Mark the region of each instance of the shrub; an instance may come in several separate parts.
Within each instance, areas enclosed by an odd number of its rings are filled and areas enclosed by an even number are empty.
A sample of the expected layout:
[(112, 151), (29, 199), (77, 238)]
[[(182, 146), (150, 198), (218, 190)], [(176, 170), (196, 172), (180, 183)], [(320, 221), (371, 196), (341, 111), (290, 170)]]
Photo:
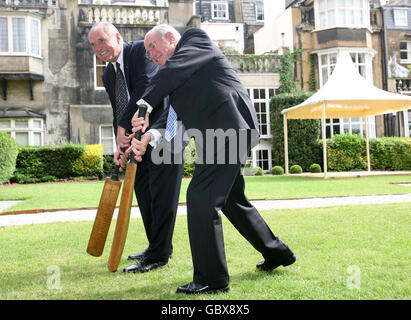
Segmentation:
[(247, 163), (244, 168), (243, 170), (243, 174), (244, 176), (248, 176), (263, 175), (263, 171), (261, 167), (252, 167), (252, 165), (251, 163)]
[(106, 154), (108, 155), (103, 155), (103, 169), (104, 175), (109, 176), (111, 175), (115, 167), (114, 160), (113, 162), (114, 156), (113, 154)]
[(96, 176), (101, 179), (103, 176), (103, 161), (102, 157), (103, 151), (102, 147), (99, 143), (94, 145), (87, 145), (84, 152), (81, 157), (77, 158), (73, 165), (73, 172), (75, 176)]
[(275, 175), (283, 175), (284, 173), (284, 169), (280, 166), (274, 166), (271, 171), (272, 174)]
[(183, 176), (188, 177), (192, 176), (194, 173), (195, 167), (195, 163), (190, 163), (192, 164), (186, 163), (184, 163), (183, 168)]
[(261, 167), (257, 166), (256, 169), (257, 170), (255, 174), (253, 175), (258, 176), (263, 176), (264, 172), (263, 174), (263, 169)]
[(319, 164), (315, 163), (314, 163), (310, 165), (309, 171), (312, 173), (320, 173), (321, 171), (321, 166)]
[(298, 174), (302, 173), (302, 167), (298, 165), (292, 165), (290, 168), (290, 173), (293, 174)]
[(16, 160), (18, 153), (18, 146), (15, 140), (8, 134), (4, 132), (0, 132), (0, 184), (7, 183), (15, 170), (16, 166)]
[(47, 175), (45, 176), (44, 176), (41, 178), (40, 179), (41, 182), (56, 181), (57, 181), (57, 178), (55, 176)]

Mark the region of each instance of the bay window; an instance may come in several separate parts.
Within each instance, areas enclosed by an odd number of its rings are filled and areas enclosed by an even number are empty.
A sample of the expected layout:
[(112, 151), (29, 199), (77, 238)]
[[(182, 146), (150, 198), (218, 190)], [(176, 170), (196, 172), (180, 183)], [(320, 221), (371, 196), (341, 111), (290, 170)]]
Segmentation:
[(366, 18), (369, 11), (368, 6), (368, 1), (360, 0), (319, 0), (315, 3), (316, 9), (316, 27), (345, 26), (368, 26), (369, 22)]
[(40, 146), (44, 145), (44, 120), (40, 118), (33, 118), (29, 119), (19, 118), (0, 118), (0, 131), (6, 132), (13, 137), (20, 146)]

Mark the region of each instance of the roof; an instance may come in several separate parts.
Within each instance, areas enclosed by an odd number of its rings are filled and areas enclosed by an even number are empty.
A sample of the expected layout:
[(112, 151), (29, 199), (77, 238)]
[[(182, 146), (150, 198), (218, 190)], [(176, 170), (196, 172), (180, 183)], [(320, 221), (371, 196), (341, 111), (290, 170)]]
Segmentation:
[(4, 109), (0, 109), (0, 118), (46, 118), (46, 115), (43, 114), (30, 109), (25, 107), (11, 107)]

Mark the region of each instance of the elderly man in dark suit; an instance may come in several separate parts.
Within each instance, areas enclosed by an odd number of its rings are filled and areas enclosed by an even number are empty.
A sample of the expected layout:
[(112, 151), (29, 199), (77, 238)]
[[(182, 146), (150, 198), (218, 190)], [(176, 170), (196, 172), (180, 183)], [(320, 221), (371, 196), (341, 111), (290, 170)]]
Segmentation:
[[(116, 158), (129, 146), (132, 135), (128, 136), (126, 132), (132, 132), (131, 119), (137, 109), (136, 102), (142, 95), (146, 88), (150, 78), (157, 72), (158, 67), (146, 57), (146, 52), (143, 41), (124, 42), (118, 30), (111, 23), (100, 23), (92, 27), (89, 33), (89, 40), (95, 54), (105, 62), (109, 62), (103, 73), (103, 82), (110, 99), (113, 110), (113, 123), (117, 144)], [(178, 203), (183, 168), (182, 164), (154, 164), (151, 159), (151, 146), (149, 146), (147, 154), (143, 157), (136, 174), (135, 192), (149, 244), (147, 249), (142, 252), (128, 256), (130, 260), (136, 260), (138, 262), (124, 269), (125, 272), (145, 272), (167, 265), (168, 260), (172, 253), (172, 239)], [(155, 111), (150, 114), (150, 122), (155, 124), (163, 113), (168, 113), (169, 106), (163, 100), (159, 100)]]
[[(222, 226), (219, 210), (223, 212), (239, 232), (261, 253), (265, 260), (256, 265), (261, 270), (272, 270), (280, 266), (288, 266), (296, 261), (296, 257), (289, 247), (273, 234), (259, 213), (248, 200), (244, 193), (245, 186), (241, 168), (247, 157), (248, 151), (258, 143), (258, 125), (255, 110), (246, 90), (223, 53), (212, 42), (204, 31), (194, 28), (187, 30), (182, 36), (173, 28), (167, 25), (158, 25), (148, 32), (145, 38), (145, 47), (151, 59), (161, 67), (158, 73), (154, 76), (138, 104), (148, 105), (148, 111), (155, 112), (155, 107), (165, 96), (169, 95), (171, 104), (181, 119), (188, 132), (195, 132), (196, 152), (202, 155), (197, 161), (194, 174), (187, 192), (188, 229), (194, 270), (193, 282), (179, 287), (176, 291), (187, 294), (225, 291), (229, 290), (229, 277), (225, 255)], [(133, 151), (138, 159), (145, 152), (146, 144), (155, 138), (148, 130), (140, 142), (133, 138), (132, 145), (128, 151)], [(146, 129), (149, 124), (149, 118), (138, 118), (137, 113), (133, 118), (133, 130)]]

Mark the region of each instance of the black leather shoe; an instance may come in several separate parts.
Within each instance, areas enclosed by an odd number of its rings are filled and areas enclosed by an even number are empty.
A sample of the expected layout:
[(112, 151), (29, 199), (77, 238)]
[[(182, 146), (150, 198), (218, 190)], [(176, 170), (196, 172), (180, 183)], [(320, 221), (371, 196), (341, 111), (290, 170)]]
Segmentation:
[[(135, 254), (133, 254), (128, 256), (128, 260), (141, 260), (144, 256), (146, 252), (146, 250), (143, 251)], [(170, 253), (169, 258), (172, 258), (172, 254), (171, 255)]]
[(275, 269), (281, 265), (285, 267), (290, 265), (294, 263), (297, 259), (297, 258), (293, 253), (292, 255), (287, 257), (284, 261), (280, 262), (271, 262), (266, 260), (261, 262), (257, 264), (257, 268), (264, 271), (271, 271)]
[(141, 260), (144, 256), (146, 250), (143, 251), (135, 254), (133, 254), (128, 256), (128, 260)]
[(129, 266), (129, 267), (123, 269), (123, 272), (142, 273), (154, 270), (155, 269), (166, 266), (168, 265), (167, 261), (155, 261), (144, 257), (141, 260), (134, 264)]
[(213, 293), (224, 292), (229, 291), (229, 285), (221, 286), (221, 287), (202, 285), (197, 283), (191, 282), (191, 283), (178, 287), (177, 292), (178, 293), (192, 294)]

